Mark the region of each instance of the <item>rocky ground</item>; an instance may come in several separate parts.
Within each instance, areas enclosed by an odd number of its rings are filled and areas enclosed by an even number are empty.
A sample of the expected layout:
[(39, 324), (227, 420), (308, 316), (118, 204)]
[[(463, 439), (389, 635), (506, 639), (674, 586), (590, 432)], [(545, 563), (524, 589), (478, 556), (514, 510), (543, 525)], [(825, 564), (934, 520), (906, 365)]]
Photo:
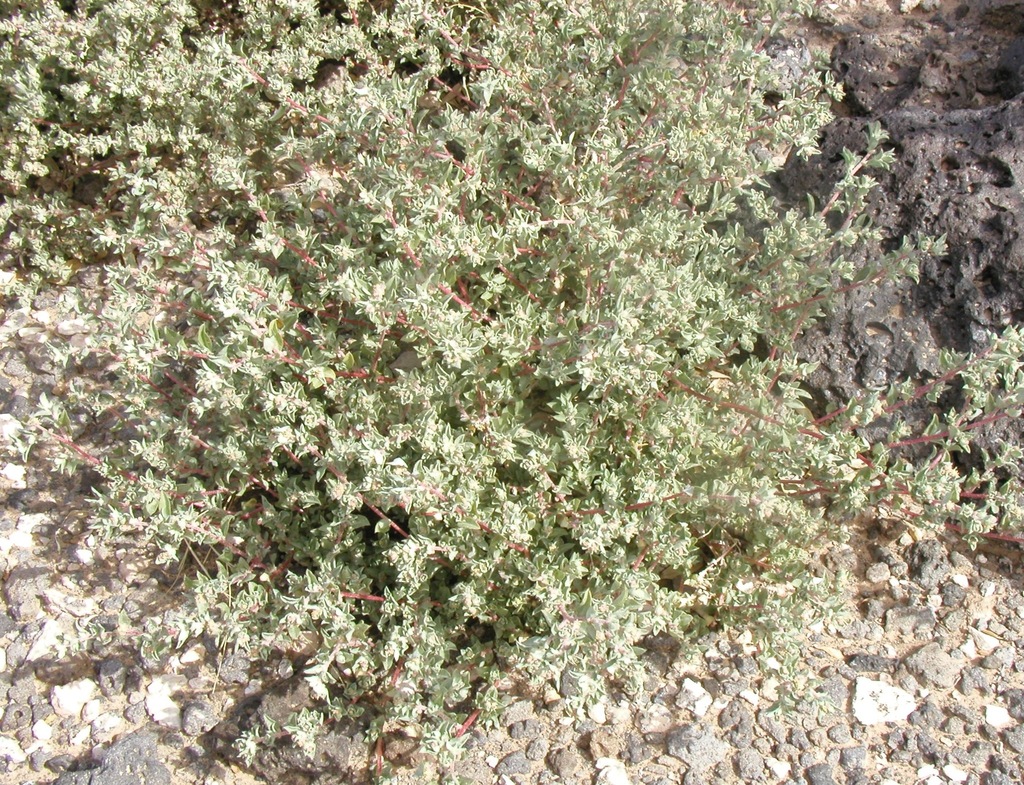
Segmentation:
[[(792, 686), (780, 680), (744, 636), (708, 637), (691, 650), (652, 640), (648, 653), (653, 675), (642, 697), (597, 708), (583, 723), (562, 716), (561, 703), (573, 686), (570, 678), (545, 695), (519, 694), (495, 731), (472, 733), (470, 752), (455, 771), (469, 782), (527, 785), (562, 782), (649, 785), (750, 782), (821, 785), (1006, 784), (1024, 781), (1024, 580), (1018, 543), (991, 541), (974, 553), (950, 537), (931, 537), (879, 523), (852, 533), (849, 544), (830, 549), (815, 570), (852, 573), (843, 620), (834, 628), (808, 629), (802, 644), (804, 664), (821, 686), (801, 696), (794, 714), (779, 717), (767, 709)], [(283, 718), (307, 698), (290, 660), (255, 665), (200, 642), (162, 663), (141, 660), (129, 643), (145, 621), (173, 606), (182, 576), (153, 567), (153, 558), (133, 543), (101, 544), (89, 533), (82, 502), (90, 477), (61, 478), (13, 454), (0, 455), (0, 570), (4, 573), (0, 623), (0, 783), (79, 785), (360, 782), (367, 776), (368, 748), (357, 727), (337, 729), (324, 737), (313, 759), (285, 746), (269, 750), (247, 771), (229, 753), (229, 741), (252, 714)], [(1024, 321), (1024, 192), (1024, 3), (994, 0), (959, 3), (930, 0), (864, 0), (825, 7), (825, 20), (801, 33), (810, 45), (828, 48), (849, 95), (824, 137), (822, 157), (807, 167), (789, 167), (777, 183), (783, 195), (816, 190), (843, 144), (851, 144), (868, 120), (880, 120), (890, 131), (898, 162), (872, 206), (888, 240), (913, 232), (949, 235), (949, 255), (925, 261), (920, 286), (898, 281), (878, 292), (852, 294), (803, 344), (806, 354), (828, 359), (815, 383), (821, 405), (881, 381), (927, 373), (938, 348), (978, 349), (986, 330)], [(4, 312), (0, 326), (0, 433), (10, 436), (41, 391), (60, 393), (63, 380), (46, 358), (45, 343), (58, 338), (76, 340), (83, 326), (64, 312), (58, 292), (49, 292), (30, 309)], [(382, 752), (405, 782), (429, 782), (433, 769), (408, 740), (392, 738)], [(803, 57), (799, 36), (778, 49)], [(990, 438), (1021, 438), (1012, 427)]]

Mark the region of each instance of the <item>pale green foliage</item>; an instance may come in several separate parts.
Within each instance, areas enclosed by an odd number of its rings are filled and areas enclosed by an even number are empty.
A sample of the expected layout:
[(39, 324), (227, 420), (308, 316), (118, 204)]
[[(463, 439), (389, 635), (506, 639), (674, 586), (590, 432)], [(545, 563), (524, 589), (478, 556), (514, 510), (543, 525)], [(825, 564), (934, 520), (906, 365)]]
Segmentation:
[[(821, 542), (840, 538), (849, 517), (906, 502), (920, 523), (983, 513), (959, 502), (963, 479), (937, 459), (927, 472), (866, 444), (854, 427), (875, 420), (897, 399), (860, 402), (820, 427), (808, 412), (791, 343), (839, 278), (912, 273), (910, 246), (859, 271), (839, 253), (864, 235), (865, 168), (888, 163), (875, 128), (828, 204), (782, 210), (765, 180), (789, 155), (811, 153), (834, 87), (819, 71), (793, 82), (761, 51), (786, 3), (720, 3), (684, 0), (527, 0), (480, 6), (423, 0), (321, 15), (315, 2), (247, 0), (213, 32), (184, 1), (85, 3), (71, 16), (42, 1), (3, 20), (5, 216), (15, 228), (2, 242), (47, 276), (105, 255), (108, 288), (90, 349), (109, 362), (117, 381), (82, 393), (89, 409), (119, 442), (97, 464), (107, 480), (98, 508), (101, 529), (157, 543), (172, 560), (186, 553), (196, 562), (192, 603), (170, 635), (182, 640), (206, 630), (225, 643), (258, 653), (315, 649), (305, 674), (329, 713), (353, 712), (373, 697), (393, 720), (427, 727), (426, 746), (439, 751), (470, 708), (494, 716), (503, 676), (514, 671), (541, 682), (575, 671), (586, 702), (614, 679), (634, 690), (644, 681), (636, 644), (652, 632), (689, 636), (714, 625), (746, 624), (764, 634), (800, 624), (816, 589), (806, 567)], [(988, 357), (1008, 379), (1001, 395), (977, 378), (978, 406), (994, 412), (1019, 393), (1018, 337)], [(90, 171), (102, 176), (102, 204), (77, 204), (66, 182)], [(49, 419), (73, 435), (79, 420), (52, 401)], [(297, 717), (292, 731), (307, 739), (314, 719)]]

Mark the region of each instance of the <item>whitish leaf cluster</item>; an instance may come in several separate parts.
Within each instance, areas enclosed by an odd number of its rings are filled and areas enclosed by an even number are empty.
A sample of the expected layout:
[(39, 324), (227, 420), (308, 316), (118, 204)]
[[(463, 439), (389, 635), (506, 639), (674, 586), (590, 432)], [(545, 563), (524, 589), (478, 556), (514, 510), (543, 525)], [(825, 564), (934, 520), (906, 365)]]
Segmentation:
[[(73, 441), (86, 409), (116, 441), (103, 456), (69, 455), (95, 463), (106, 479), (96, 508), (102, 530), (154, 542), (170, 558), (191, 555), (193, 598), (169, 638), (212, 632), (227, 646), (306, 656), (305, 674), (328, 715), (382, 709), (387, 722), (417, 729), (435, 751), (475, 707), (492, 717), (510, 671), (544, 682), (575, 672), (583, 703), (600, 695), (611, 679), (636, 690), (644, 683), (638, 644), (654, 632), (686, 638), (712, 626), (744, 624), (765, 633), (800, 624), (816, 587), (806, 572), (813, 550), (860, 513), (912, 514), (918, 524), (958, 515), (973, 532), (984, 531), (1017, 496), (995, 489), (976, 504), (984, 478), (957, 475), (944, 450), (993, 413), (1019, 408), (1019, 337), (1009, 336), (966, 383), (972, 409), (929, 432), (937, 450), (926, 464), (889, 459), (907, 444), (868, 445), (857, 427), (898, 413), (897, 398), (860, 401), (833, 415), (811, 414), (792, 342), (844, 276), (854, 285), (915, 270), (911, 245), (859, 271), (841, 253), (864, 235), (865, 167), (887, 163), (881, 132), (872, 128), (828, 203), (784, 210), (767, 179), (787, 157), (811, 153), (835, 86), (815, 68), (794, 79), (764, 52), (786, 3), (601, 0), (351, 3), (247, 0), (217, 14), (184, 0), (77, 2), (73, 11), (36, 0), (7, 5), (0, 20), (5, 251), (30, 276), (59, 276), (81, 264), (105, 260), (106, 285), (88, 351), (108, 366), (108, 383), (81, 389), (69, 412), (46, 402), (56, 435)], [(307, 712), (291, 726), (306, 741), (314, 720)]]

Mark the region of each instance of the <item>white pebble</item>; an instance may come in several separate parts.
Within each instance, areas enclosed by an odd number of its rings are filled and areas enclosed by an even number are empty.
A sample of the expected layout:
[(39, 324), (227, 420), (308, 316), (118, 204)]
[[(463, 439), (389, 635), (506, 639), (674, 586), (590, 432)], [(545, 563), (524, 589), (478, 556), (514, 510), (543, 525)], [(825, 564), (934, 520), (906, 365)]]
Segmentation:
[(27, 756), (16, 741), (6, 736), (0, 736), (0, 759), (8, 761), (17, 764), (23, 763), (27, 760)]
[(777, 779), (784, 779), (789, 776), (792, 767), (790, 763), (776, 759), (772, 757), (765, 757), (765, 764)]
[(79, 547), (74, 550), (75, 560), (84, 565), (90, 565), (94, 563), (95, 559), (93, 552), (89, 548)]
[(53, 735), (53, 727), (43, 720), (40, 720), (33, 724), (32, 729), (33, 737), (39, 741), (49, 741)]
[(632, 785), (624, 766), (620, 760), (603, 757), (597, 759), (595, 764), (599, 771), (597, 779), (597, 783), (603, 783), (606, 785)]
[(147, 712), (151, 719), (158, 724), (174, 730), (180, 730), (182, 722), (180, 707), (167, 695), (158, 693), (147, 695), (145, 702)]
[(607, 718), (604, 702), (591, 705), (588, 709), (587, 712), (589, 719), (600, 725), (606, 724)]
[(985, 707), (985, 720), (987, 724), (1001, 730), (1014, 724), (1013, 720), (1005, 707), (994, 705), (989, 705)]
[(865, 725), (871, 725), (889, 722), (899, 722), (904, 720), (917, 708), (917, 704), (909, 693), (895, 686), (861, 677), (856, 680), (853, 703), (854, 714), (858, 721)]
[(56, 714), (63, 717), (80, 718), (85, 704), (96, 696), (98, 692), (98, 685), (92, 679), (80, 679), (66, 685), (56, 686), (51, 690), (51, 703)]
[(942, 772), (946, 778), (955, 783), (960, 783), (965, 782), (969, 777), (969, 773), (951, 764), (950, 764), (943, 767)]
[(713, 704), (713, 699), (710, 693), (698, 682), (692, 679), (686, 678), (681, 685), (681, 692), (685, 694), (687, 698), (686, 705), (688, 705), (696, 716), (703, 717)]
[(760, 702), (760, 697), (751, 690), (744, 690), (739, 693), (739, 696), (745, 700), (755, 708), (757, 708)]
[(56, 619), (50, 619), (44, 622), (41, 630), (33, 642), (31, 647), (26, 655), (26, 661), (34, 662), (57, 651), (59, 645), (62, 632), (61, 624)]
[(91, 726), (91, 733), (94, 741), (101, 741), (109, 739), (113, 734), (123, 726), (125, 720), (121, 716), (115, 713), (110, 712), (101, 714), (92, 721)]
[(998, 649), (1001, 644), (1000, 640), (992, 635), (974, 628), (970, 628), (969, 633), (978, 653), (982, 656), (986, 656)]
[(0, 438), (9, 442), (13, 441), (23, 429), (23, 425), (19, 421), (9, 414), (0, 414)]
[(27, 488), (26, 479), (26, 468), (21, 465), (9, 463), (5, 465), (0, 473), (17, 489), (21, 490)]

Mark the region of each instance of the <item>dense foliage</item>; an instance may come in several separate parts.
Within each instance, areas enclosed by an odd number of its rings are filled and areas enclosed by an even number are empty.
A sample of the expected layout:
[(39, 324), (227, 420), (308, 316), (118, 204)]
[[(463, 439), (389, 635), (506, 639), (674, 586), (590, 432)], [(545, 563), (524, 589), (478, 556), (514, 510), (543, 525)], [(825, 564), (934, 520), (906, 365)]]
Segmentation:
[[(838, 538), (853, 515), (880, 513), (928, 524), (957, 516), (970, 531), (986, 531), (1015, 496), (1002, 486), (969, 477), (957, 473), (948, 455), (982, 419), (1016, 414), (1020, 341), (1011, 333), (990, 354), (964, 364), (967, 410), (919, 435), (899, 432), (899, 393), (933, 396), (941, 384), (879, 394), (817, 419), (807, 411), (793, 341), (834, 288), (915, 270), (911, 246), (859, 269), (842, 254), (869, 230), (862, 214), (868, 167), (888, 164), (879, 129), (872, 129), (828, 203), (781, 207), (766, 180), (789, 156), (810, 154), (835, 89), (819, 69), (795, 70), (771, 59), (767, 46), (792, 3), (671, 0), (515, 0), (503, 3), (251, 1), (206, 6), (181, 0), (0, 3), (2, 249), (18, 271), (15, 294), (102, 260), (106, 284), (86, 351), (107, 365), (108, 377), (64, 401), (43, 401), (52, 436), (69, 446), (68, 461), (93, 464), (106, 479), (96, 508), (103, 531), (156, 543), (170, 560), (188, 559), (194, 574), (191, 604), (163, 634), (182, 641), (206, 631), (245, 651), (307, 653), (306, 675), (330, 716), (383, 705), (387, 722), (419, 727), (428, 747), (439, 750), (473, 708), (493, 715), (504, 675), (512, 671), (542, 682), (572, 672), (583, 703), (601, 694), (609, 678), (636, 689), (644, 681), (637, 643), (653, 632), (692, 637), (711, 625), (745, 624), (766, 634), (799, 623), (815, 588), (806, 568), (817, 544)], [(868, 445), (856, 428), (884, 416), (894, 424), (891, 443)], [(74, 441), (97, 424), (116, 441), (101, 455)], [(925, 467), (898, 457), (910, 443), (936, 446)], [(992, 465), (1007, 480), (1014, 455)]]

